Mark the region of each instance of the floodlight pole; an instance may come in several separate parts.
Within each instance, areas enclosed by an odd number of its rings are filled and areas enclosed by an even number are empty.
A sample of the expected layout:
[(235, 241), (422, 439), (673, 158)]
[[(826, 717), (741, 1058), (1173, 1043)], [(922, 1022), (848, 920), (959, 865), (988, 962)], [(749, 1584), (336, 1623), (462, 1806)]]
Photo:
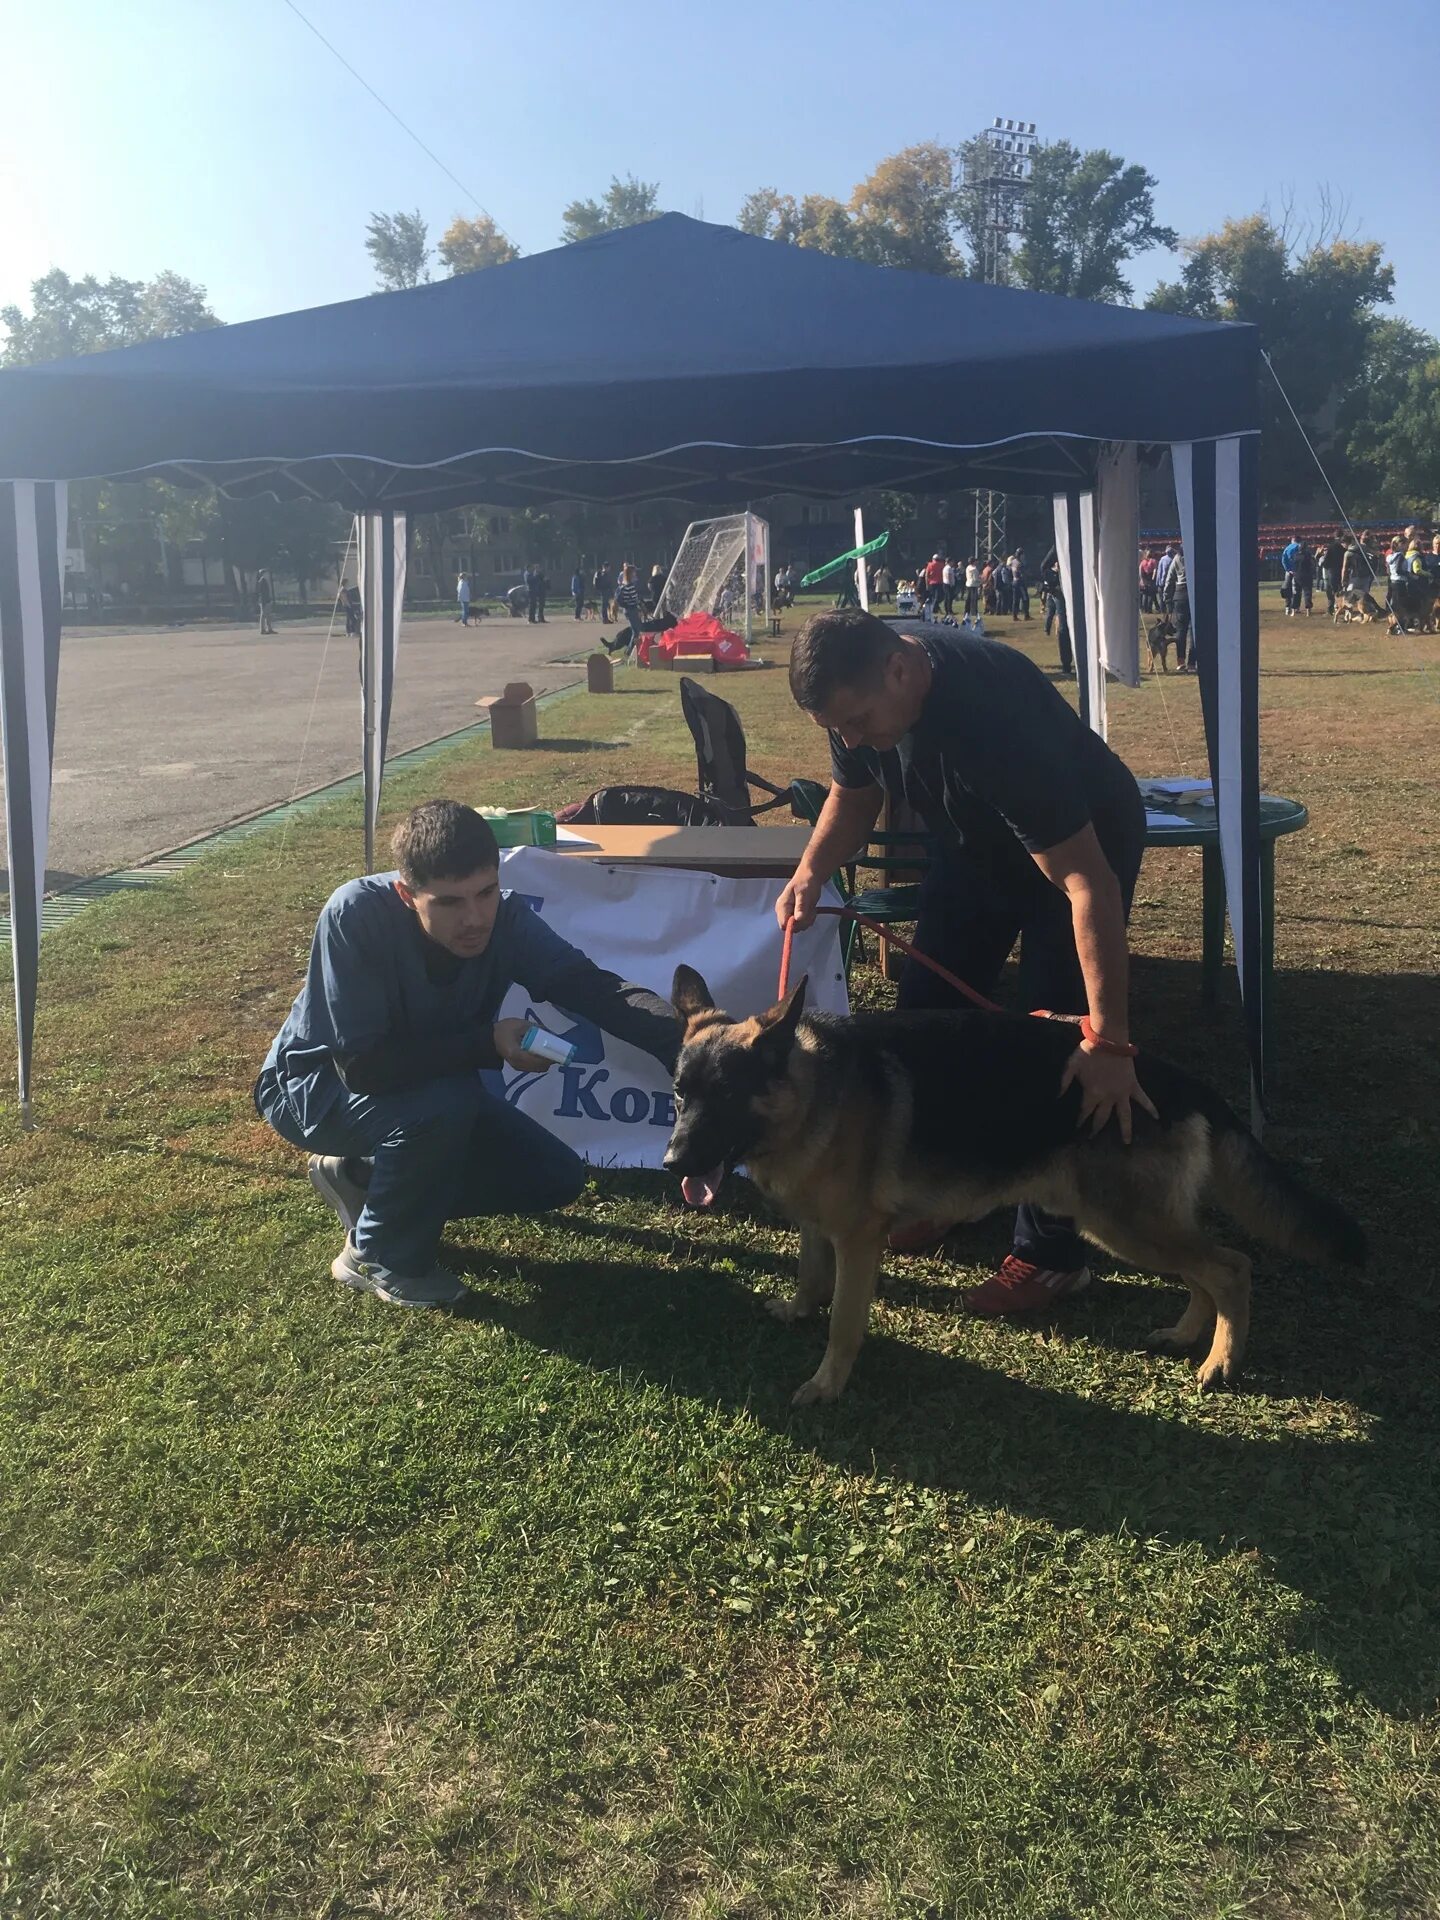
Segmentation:
[[(998, 117), (970, 142), (966, 167), (972, 185), (979, 189), (981, 204), (981, 253), (982, 279), (991, 286), (1006, 283), (1007, 241), (1019, 231), (1024, 198), (1033, 170), (1033, 157), (1037, 142), (1035, 123)], [(1007, 501), (1004, 493), (976, 488), (974, 495), (974, 540), (977, 566), (993, 555), (1002, 555), (1006, 542)]]

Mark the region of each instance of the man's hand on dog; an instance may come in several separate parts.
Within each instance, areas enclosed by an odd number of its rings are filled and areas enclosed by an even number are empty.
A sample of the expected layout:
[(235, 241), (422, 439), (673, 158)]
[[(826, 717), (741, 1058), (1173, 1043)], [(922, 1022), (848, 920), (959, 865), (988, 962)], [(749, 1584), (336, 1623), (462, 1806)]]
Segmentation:
[(522, 1042), (530, 1024), (524, 1019), (509, 1017), (495, 1022), (492, 1030), (495, 1049), (504, 1063), (514, 1069), (527, 1072), (547, 1072), (553, 1062), (543, 1057), (525, 1050)]
[(1097, 1048), (1082, 1040), (1068, 1061), (1060, 1087), (1062, 1096), (1073, 1082), (1078, 1082), (1083, 1093), (1077, 1125), (1082, 1126), (1089, 1120), (1092, 1134), (1098, 1134), (1114, 1116), (1118, 1122), (1122, 1139), (1129, 1146), (1132, 1138), (1132, 1102), (1139, 1105), (1154, 1118), (1159, 1119), (1157, 1111), (1139, 1084), (1133, 1059)]

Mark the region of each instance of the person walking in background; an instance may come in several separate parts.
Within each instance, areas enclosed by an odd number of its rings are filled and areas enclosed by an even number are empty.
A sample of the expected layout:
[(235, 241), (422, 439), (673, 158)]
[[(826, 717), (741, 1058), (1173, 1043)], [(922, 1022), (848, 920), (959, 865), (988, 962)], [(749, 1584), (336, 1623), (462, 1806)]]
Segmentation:
[(1300, 557), (1304, 549), (1297, 535), (1293, 535), (1280, 554), (1283, 573), (1283, 583), (1282, 590), (1287, 617), (1295, 617), (1299, 609), (1299, 599), (1297, 573)]
[(578, 561), (572, 574), (570, 589), (574, 605), (574, 618), (578, 621), (584, 619), (585, 583), (581, 566)]
[(1053, 621), (1055, 625), (1062, 677), (1073, 678), (1075, 674), (1073, 650), (1062, 583), (1058, 563), (1058, 555), (1053, 548), (1041, 564), (1040, 583), (1045, 605), (1045, 633), (1049, 635)]
[(261, 568), (257, 575), (256, 594), (259, 616), (259, 634), (264, 635), (273, 635), (276, 630), (272, 618), (274, 599), (274, 591), (270, 571), (266, 568)]
[(1157, 564), (1156, 557), (1147, 551), (1141, 558), (1139, 569), (1140, 601), (1142, 613), (1153, 614), (1157, 606), (1155, 577)]
[(1345, 553), (1344, 547), (1337, 533), (1332, 533), (1322, 548), (1321, 563), (1321, 583), (1326, 596), (1328, 613), (1333, 616), (1341, 590)]
[(965, 599), (964, 604), (966, 617), (973, 620), (979, 612), (980, 596), (980, 572), (975, 555), (971, 556), (965, 564), (964, 573)]
[(608, 563), (601, 562), (594, 572), (593, 585), (596, 593), (598, 618), (603, 623), (608, 623), (611, 618), (611, 613), (614, 581), (612, 572)]
[[(658, 609), (663, 594), (666, 578), (666, 569), (656, 561), (650, 571), (646, 596), (649, 607), (652, 612)], [(757, 596), (757, 602), (763, 605), (763, 576), (761, 576)]]
[(1174, 627), (1178, 672), (1196, 671), (1195, 643), (1191, 628), (1191, 617), (1184, 549), (1174, 556), (1166, 577), (1164, 608)]
[(342, 598), (345, 616), (345, 632), (347, 637), (358, 637), (362, 631), (363, 604), (358, 586), (349, 582), (342, 589)]
[(1165, 591), (1169, 572), (1174, 560), (1174, 547), (1167, 543), (1156, 564), (1155, 577), (1156, 601), (1157, 607), (1163, 608), (1165, 601)]
[(470, 623), (470, 611), (472, 599), (472, 587), (470, 575), (467, 571), (461, 571), (457, 584), (457, 600), (459, 608), (458, 622), (467, 628)]
[(925, 599), (925, 612), (927, 617), (934, 618), (938, 615), (943, 589), (943, 563), (941, 555), (936, 551), (924, 569)]
[(621, 567), (619, 583), (616, 592), (617, 613), (628, 621), (630, 631), (627, 646), (632, 651), (638, 647), (641, 634), (643, 615), (642, 598), (637, 569), (627, 561)]
[(956, 571), (953, 561), (947, 557), (942, 567), (942, 586), (944, 610), (947, 617), (953, 616), (956, 579)]
[(1022, 618), (1029, 620), (1031, 616), (1028, 589), (1025, 579), (1025, 563), (1023, 549), (1018, 547), (1008, 561), (1012, 615), (1015, 620)]
[(1298, 552), (1296, 556), (1295, 577), (1296, 611), (1298, 615), (1302, 603), (1307, 618), (1313, 614), (1313, 603), (1315, 564), (1314, 553), (1308, 542), (1297, 538)]

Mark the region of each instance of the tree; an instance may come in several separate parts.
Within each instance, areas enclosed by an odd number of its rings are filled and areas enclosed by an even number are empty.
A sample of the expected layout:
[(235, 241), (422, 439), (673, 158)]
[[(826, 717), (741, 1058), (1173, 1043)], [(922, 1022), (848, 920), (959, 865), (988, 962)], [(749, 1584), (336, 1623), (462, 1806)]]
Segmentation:
[(747, 196), (738, 212), (736, 224), (743, 233), (789, 244), (797, 244), (800, 237), (800, 218), (799, 209), (793, 195), (783, 194), (773, 188), (762, 188)]
[(954, 243), (958, 184), (955, 151), (937, 142), (914, 145), (882, 161), (867, 179), (856, 185), (849, 202), (856, 256), (876, 264), (945, 275), (963, 274), (964, 267)]
[(420, 211), (410, 213), (398, 212), (394, 214), (371, 213), (365, 244), (374, 264), (378, 286), (387, 291), (411, 288), (430, 279), (428, 227)]
[(571, 244), (604, 232), (630, 227), (658, 217), (661, 210), (658, 205), (659, 182), (640, 182), (631, 174), (623, 180), (613, 175), (602, 200), (575, 200), (565, 208), (562, 217), (562, 242)]
[(207, 304), (205, 288), (167, 269), (148, 283), (113, 276), (103, 282), (92, 275), (78, 281), (56, 268), (32, 283), (30, 314), (13, 304), (0, 310), (0, 320), (8, 334), (0, 365), (25, 365), (136, 344), (142, 341), (221, 325)]
[(1413, 512), (1428, 520), (1440, 515), (1440, 352), (1409, 371), (1396, 413), (1379, 434), (1374, 452), (1379, 470), (1379, 497), (1406, 515)]
[(1277, 384), (1278, 380), (1321, 455), (1334, 446), (1340, 401), (1360, 382), (1379, 316), (1376, 309), (1392, 300), (1393, 270), (1383, 259), (1379, 245), (1326, 232), (1294, 236), (1288, 216), (1279, 224), (1264, 212), (1226, 223), (1217, 233), (1185, 245), (1186, 260), (1180, 281), (1158, 285), (1147, 303), (1150, 308), (1214, 320), (1245, 321), (1257, 326), (1277, 378), (1261, 375), (1263, 489), (1267, 510), (1278, 511), (1311, 500), (1321, 481)]
[(1344, 485), (1358, 511), (1379, 516), (1422, 509), (1428, 518), (1440, 496), (1440, 340), (1399, 317), (1385, 317), (1375, 321), (1360, 377), (1340, 402), (1335, 444), (1343, 451)]
[(925, 143), (905, 150), (885, 160), (854, 189), (847, 204), (825, 195), (809, 195), (800, 201), (771, 187), (749, 194), (739, 211), (738, 225), (747, 233), (844, 257), (941, 274), (964, 272), (953, 243), (956, 187), (954, 153), (937, 143)]
[(1020, 239), (1013, 256), (1013, 283), (1029, 289), (1090, 300), (1129, 303), (1133, 290), (1120, 268), (1137, 254), (1154, 247), (1176, 248), (1179, 239), (1174, 230), (1155, 222), (1153, 197), (1157, 180), (1141, 166), (1129, 164), (1103, 149), (1083, 153), (1068, 140), (1039, 145), (1022, 205)]
[[(991, 156), (983, 140), (955, 150), (935, 142), (919, 143), (883, 160), (843, 204), (824, 195), (797, 199), (770, 186), (747, 196), (737, 222), (748, 233), (879, 264), (949, 276), (984, 273), (988, 199), (979, 182)], [(1018, 243), (1001, 238), (1002, 277), (1009, 283), (1089, 299), (1127, 300), (1132, 290), (1120, 271), (1126, 261), (1150, 246), (1175, 246), (1177, 235), (1154, 220), (1155, 180), (1146, 170), (1102, 150), (1083, 153), (1067, 141), (1037, 148), (1030, 188), (1014, 200), (1023, 224)]]
[(437, 252), (448, 272), (453, 276), (508, 263), (520, 257), (520, 250), (502, 234), (491, 217), (485, 214), (471, 220), (458, 214), (438, 242)]

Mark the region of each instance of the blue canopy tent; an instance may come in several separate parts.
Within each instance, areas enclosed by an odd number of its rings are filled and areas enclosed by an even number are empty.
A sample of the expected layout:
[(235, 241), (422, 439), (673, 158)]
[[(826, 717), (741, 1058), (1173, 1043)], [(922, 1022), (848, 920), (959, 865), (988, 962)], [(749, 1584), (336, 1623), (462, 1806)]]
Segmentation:
[(616, 504), (665, 497), (717, 508), (782, 491), (826, 500), (882, 487), (925, 492), (977, 485), (1052, 495), (1089, 720), (1103, 727), (1103, 662), (1134, 654), (1135, 620), (1118, 588), (1104, 596), (1106, 536), (1133, 524), (1134, 449), (1173, 449), (1200, 654), (1207, 736), (1255, 1085), (1261, 1076), (1257, 684), (1257, 336), (1254, 330), (888, 270), (769, 242), (677, 215), (442, 283), (0, 374), (0, 670), (22, 1106), (28, 1101), (57, 668), (66, 481), (156, 476), (177, 484), (334, 501), (361, 517), (366, 819), (373, 836), (403, 582), (405, 515), (471, 501), (517, 506), (573, 499)]

